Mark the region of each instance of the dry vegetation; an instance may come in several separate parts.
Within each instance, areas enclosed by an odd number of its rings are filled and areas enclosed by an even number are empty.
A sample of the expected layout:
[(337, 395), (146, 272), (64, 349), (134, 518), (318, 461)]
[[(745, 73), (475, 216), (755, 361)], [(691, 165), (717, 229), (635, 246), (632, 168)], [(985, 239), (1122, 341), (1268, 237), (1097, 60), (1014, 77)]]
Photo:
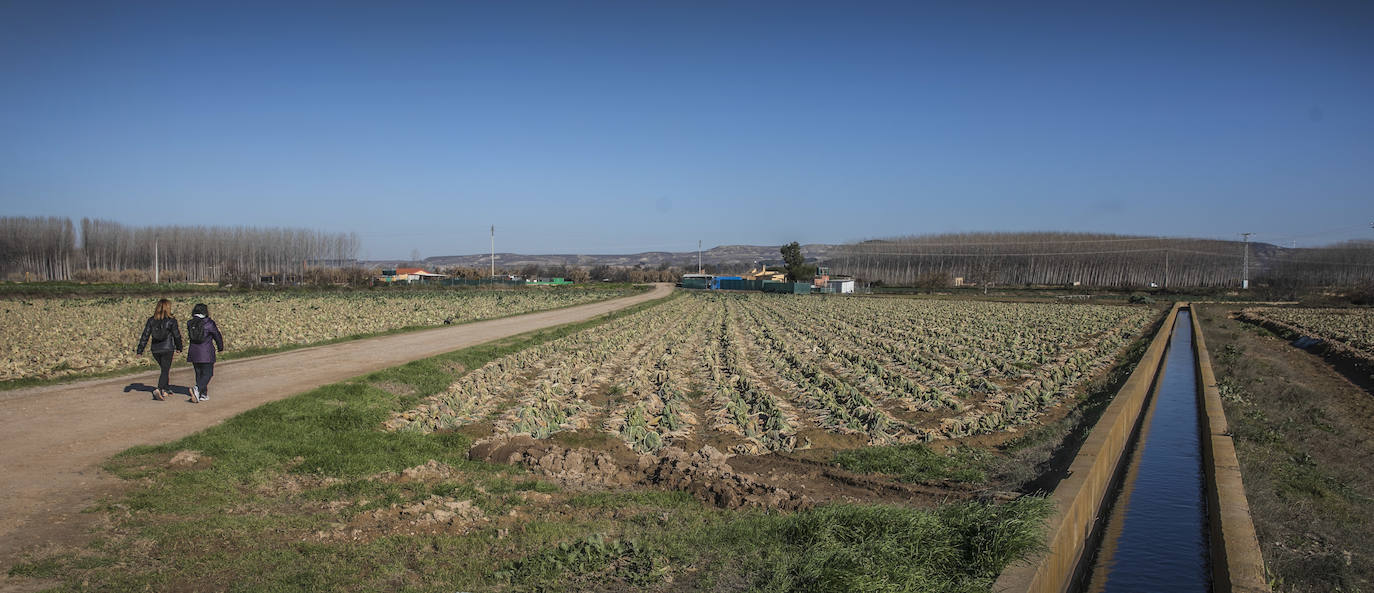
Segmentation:
[(1293, 308), (1264, 307), (1245, 309), (1245, 314), (1288, 325), (1297, 333), (1328, 340), (1333, 340), (1362, 353), (1367, 357), (1374, 358), (1374, 309), (1362, 308), (1339, 309), (1329, 308)]
[[(1374, 591), (1374, 540), (1369, 537), (1374, 509), (1374, 486), (1369, 469), (1374, 453), (1374, 402), (1369, 392), (1346, 379), (1325, 359), (1294, 347), (1266, 329), (1228, 318), (1235, 313), (1216, 306), (1205, 306), (1200, 312), (1228, 421), (1234, 436), (1248, 499), (1270, 579), (1276, 592)], [(1355, 312), (1321, 311), (1295, 309), (1289, 319), (1309, 327), (1347, 327)]]
[[(226, 335), (226, 350), (232, 354), (323, 342), (356, 335), (384, 332), (410, 327), (432, 327), (574, 305), (628, 294), (629, 290), (520, 290), (498, 291), (429, 291), (373, 293), (273, 294), (208, 295), (174, 298), (174, 312), (185, 321), (194, 302), (205, 302)], [(133, 349), (154, 301), (148, 297), (32, 299), (0, 301), (0, 333), (6, 340), (0, 347), (0, 382), (97, 373), (152, 364), (148, 356), (136, 356)]]
[(495, 360), (387, 422), (392, 430), (427, 432), (476, 426), (475, 435), (548, 437), (557, 433), (596, 431), (619, 438), (637, 452), (653, 452), (670, 445), (691, 451), (706, 444), (730, 453), (755, 454), (802, 449), (819, 444), (850, 446), (923, 442), (1008, 431), (1031, 422), (1115, 362), (1128, 343), (1153, 318), (1153, 310), (1141, 307), (873, 299), (802, 299), (753, 294), (694, 294), (599, 327)]

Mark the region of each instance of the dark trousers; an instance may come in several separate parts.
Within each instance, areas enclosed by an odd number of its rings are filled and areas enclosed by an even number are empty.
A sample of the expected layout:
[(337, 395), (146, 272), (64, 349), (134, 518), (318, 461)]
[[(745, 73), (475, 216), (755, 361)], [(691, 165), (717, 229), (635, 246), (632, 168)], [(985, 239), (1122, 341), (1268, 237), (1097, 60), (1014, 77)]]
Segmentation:
[(160, 367), (160, 374), (158, 382), (158, 390), (168, 391), (169, 386), (169, 375), (170, 369), (174, 356), (174, 352), (159, 353), (155, 352), (151, 354)]
[(208, 385), (213, 375), (214, 362), (203, 363), (197, 362), (192, 364), (194, 368), (196, 385), (201, 395), (208, 395)]

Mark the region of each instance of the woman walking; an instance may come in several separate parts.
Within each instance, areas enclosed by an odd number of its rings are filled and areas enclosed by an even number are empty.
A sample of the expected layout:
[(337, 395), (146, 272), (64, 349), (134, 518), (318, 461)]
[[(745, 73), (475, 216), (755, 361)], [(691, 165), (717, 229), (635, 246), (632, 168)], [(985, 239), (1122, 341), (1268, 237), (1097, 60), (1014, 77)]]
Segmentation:
[(171, 301), (164, 298), (157, 302), (153, 316), (147, 319), (136, 349), (139, 356), (148, 345), (154, 359), (158, 362), (161, 370), (157, 388), (153, 391), (153, 399), (163, 401), (169, 392), (169, 373), (174, 354), (183, 350), (183, 344), (178, 322), (171, 314)]
[(188, 361), (192, 363), (195, 373), (195, 384), (191, 389), (191, 402), (195, 403), (208, 400), (208, 384), (213, 375), (213, 368), (216, 358), (216, 352), (223, 352), (223, 338), (215, 322), (209, 317), (208, 306), (200, 302), (193, 307), (192, 315), (187, 324), (187, 336), (190, 343), (188, 350)]

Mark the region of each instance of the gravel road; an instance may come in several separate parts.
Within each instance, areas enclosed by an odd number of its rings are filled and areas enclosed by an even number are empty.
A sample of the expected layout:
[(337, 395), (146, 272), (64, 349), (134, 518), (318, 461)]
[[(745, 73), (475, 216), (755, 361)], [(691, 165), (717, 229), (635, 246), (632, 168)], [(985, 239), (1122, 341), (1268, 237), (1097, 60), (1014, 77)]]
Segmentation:
[[(316, 347), (217, 363), (209, 401), (195, 406), (187, 402), (186, 387), (194, 382), (190, 367), (174, 369), (170, 380), (180, 393), (163, 401), (153, 401), (145, 386), (156, 386), (157, 371), (0, 393), (0, 591), (6, 590), (4, 574), (26, 547), (43, 544), (58, 545), (77, 543), (97, 517), (80, 511), (120, 488), (120, 481), (98, 468), (105, 459), (132, 446), (158, 444), (190, 435), (249, 409), (317, 387), (389, 367), (529, 331), (590, 319), (602, 314), (668, 295), (673, 286), (660, 283), (647, 293), (557, 310)], [(228, 339), (233, 340), (233, 328), (225, 328)]]

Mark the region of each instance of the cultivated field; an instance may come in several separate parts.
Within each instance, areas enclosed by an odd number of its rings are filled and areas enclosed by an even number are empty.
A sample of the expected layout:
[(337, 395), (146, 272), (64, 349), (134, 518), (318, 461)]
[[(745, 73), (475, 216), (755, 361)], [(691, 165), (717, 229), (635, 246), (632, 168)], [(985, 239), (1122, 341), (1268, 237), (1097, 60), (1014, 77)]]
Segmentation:
[[(9, 572), (17, 578), (60, 579), (66, 587), (123, 590), (205, 589), (233, 580), (245, 589), (306, 588), (347, 591), (432, 590), (439, 591), (674, 590), (745, 591), (869, 590), (988, 591), (1001, 568), (1035, 549), (1051, 503), (1033, 495), (1010, 501), (977, 498), (987, 479), (956, 476), (986, 471), (987, 442), (966, 440), (950, 455), (919, 442), (1025, 429), (1115, 363), (1160, 312), (1152, 307), (694, 293), (581, 323), (515, 336), (321, 387), (251, 411), (170, 444), (132, 449), (105, 466), (128, 481), (128, 494), (99, 511), (109, 522), (97, 547), (36, 550)], [(796, 455), (754, 455), (812, 447)]]
[(1264, 307), (1245, 309), (1244, 313), (1288, 325), (1302, 333), (1329, 340), (1333, 340), (1360, 351), (1369, 357), (1374, 357), (1374, 309), (1291, 308)]
[[(225, 346), (228, 353), (271, 350), (411, 327), (439, 326), (575, 305), (629, 294), (630, 290), (521, 290), (495, 291), (421, 291), (287, 295), (246, 294), (203, 295), (173, 299), (177, 317), (184, 322), (194, 303), (205, 302), (227, 338)], [(134, 347), (156, 299), (152, 297), (36, 299), (0, 301), (0, 335), (5, 337), (0, 349), (0, 381), (95, 373), (133, 367), (154, 365), (149, 356), (135, 356)]]
[(477, 424), (496, 436), (528, 435), (540, 439), (559, 432), (591, 429), (616, 435), (636, 451), (648, 453), (670, 445), (690, 451), (708, 444), (722, 451), (749, 454), (786, 451), (827, 443), (845, 446), (929, 441), (1011, 430), (1034, 420), (1091, 377), (1112, 365), (1129, 342), (1156, 315), (1152, 309), (1130, 306), (1035, 304), (892, 299), (800, 298), (753, 294), (691, 294), (614, 322), (494, 360), (386, 423), (393, 430), (428, 432)]

